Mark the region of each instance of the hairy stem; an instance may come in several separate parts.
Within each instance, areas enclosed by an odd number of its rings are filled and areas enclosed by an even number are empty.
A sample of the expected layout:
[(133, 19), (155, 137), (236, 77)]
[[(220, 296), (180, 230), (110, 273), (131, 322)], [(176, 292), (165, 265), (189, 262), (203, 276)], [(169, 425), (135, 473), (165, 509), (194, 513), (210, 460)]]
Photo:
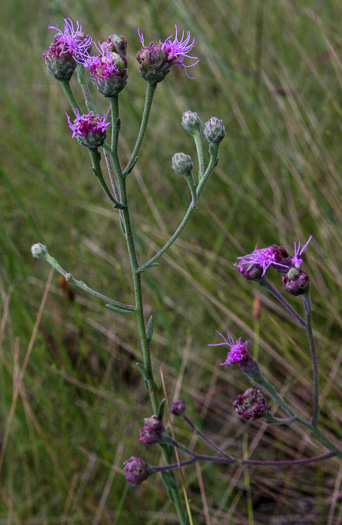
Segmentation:
[(313, 369), (314, 385), (314, 393), (313, 412), (311, 424), (316, 427), (319, 414), (319, 383), (318, 362), (318, 358), (312, 328), (312, 305), (309, 291), (302, 296), (304, 304), (306, 320), (306, 326), (305, 326), (310, 349), (312, 360)]
[[(192, 214), (196, 208), (193, 204), (193, 199), (182, 221), (172, 236), (166, 244), (161, 248), (157, 254), (153, 256), (150, 260), (139, 267), (137, 271), (141, 272), (145, 271), (148, 267), (160, 258), (170, 247), (176, 240), (185, 227), (189, 220)], [(209, 176), (217, 165), (217, 158), (218, 146), (212, 152), (210, 157), (210, 161), (205, 173), (199, 183), (196, 190), (196, 194), (197, 202), (202, 192), (204, 187), (204, 186)]]
[(61, 267), (57, 260), (47, 253), (44, 258), (51, 266), (69, 282), (74, 285), (82, 289), (88, 293), (106, 302), (109, 306), (114, 308), (116, 306), (121, 311), (128, 311), (135, 312), (135, 307), (131, 305), (126, 304), (116, 301), (111, 298), (104, 295), (91, 288), (82, 281), (76, 279), (69, 273)]
[(123, 175), (126, 176), (130, 173), (133, 168), (136, 161), (136, 158), (139, 153), (140, 148), (143, 141), (149, 118), (152, 103), (154, 94), (157, 84), (153, 83), (147, 83), (145, 101), (142, 119), (137, 139), (132, 153), (129, 161), (124, 171), (123, 170)]
[(207, 444), (217, 452), (224, 457), (228, 459), (232, 457), (227, 454), (219, 447), (214, 443), (197, 428), (197, 427), (187, 415), (183, 416), (184, 421), (188, 424), (195, 434), (202, 438)]
[[(126, 206), (121, 211), (124, 230), (131, 267), (133, 280), (135, 300), (135, 312), (136, 312), (140, 343), (143, 355), (144, 366), (146, 373), (144, 377), (146, 386), (150, 399), (154, 414), (158, 414), (159, 404), (158, 394), (154, 378), (149, 345), (150, 342), (147, 336), (145, 323), (141, 281), (141, 276), (138, 270), (139, 265), (137, 255), (134, 236), (131, 219), (126, 184), (126, 179), (122, 171), (115, 144), (117, 143), (117, 137), (114, 137), (114, 146), (112, 149), (111, 154), (119, 184), (120, 201)], [(182, 505), (178, 489), (174, 477), (170, 481), (166, 480), (164, 481), (170, 494), (178, 515), (181, 525), (187, 525), (187, 518)], [(111, 100), (112, 118), (113, 127), (119, 118), (119, 111), (118, 100)], [(168, 445), (161, 444), (162, 453), (166, 464), (170, 462), (170, 455)]]
[(78, 81), (82, 90), (85, 99), (85, 103), (88, 110), (88, 111), (92, 111), (95, 113), (97, 113), (96, 109), (91, 96), (86, 78), (85, 72), (85, 68), (80, 64), (78, 64), (76, 68), (77, 75)]
[(306, 327), (306, 323), (305, 321), (288, 302), (282, 295), (266, 278), (263, 278), (259, 280), (259, 284), (270, 292), (297, 320), (303, 327)]
[(198, 177), (199, 181), (202, 177), (204, 173), (204, 157), (202, 139), (200, 130), (196, 130), (193, 136), (195, 143), (197, 153), (199, 169)]
[(78, 103), (70, 86), (70, 85), (69, 81), (65, 80), (61, 80), (63, 81), (59, 81), (62, 88), (71, 106), (75, 109), (77, 109), (82, 115), (82, 111), (81, 108)]
[(89, 150), (90, 155), (92, 162), (94, 175), (95, 175), (103, 190), (109, 200), (114, 206), (116, 208), (124, 208), (125, 204), (118, 202), (111, 192), (104, 178), (101, 167), (100, 162), (100, 155), (98, 151)]

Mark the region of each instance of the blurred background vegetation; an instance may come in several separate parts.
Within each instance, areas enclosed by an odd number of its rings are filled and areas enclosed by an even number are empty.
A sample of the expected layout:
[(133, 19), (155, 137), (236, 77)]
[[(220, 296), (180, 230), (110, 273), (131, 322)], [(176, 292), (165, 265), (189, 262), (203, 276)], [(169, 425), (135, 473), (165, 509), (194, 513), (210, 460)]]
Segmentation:
[[(40, 240), (65, 269), (94, 288), (123, 302), (133, 302), (130, 269), (120, 225), (91, 172), (87, 151), (72, 140), (64, 112), (71, 110), (57, 82), (47, 73), (42, 56), (55, 35), (47, 24), (63, 27), (63, 16), (79, 20), (94, 39), (103, 41), (114, 31), (128, 38), (129, 80), (121, 98), (122, 132), (119, 151), (126, 160), (135, 141), (143, 105), (145, 84), (139, 76), (135, 56), (140, 46), (136, 28), (143, 30), (146, 40), (168, 37), (176, 23), (196, 36), (196, 53), (202, 60), (192, 71), (195, 81), (175, 69), (157, 89), (149, 129), (138, 164), (130, 176), (129, 187), (141, 263), (151, 257), (177, 227), (190, 200), (184, 180), (171, 170), (171, 155), (180, 150), (195, 156), (194, 145), (179, 123), (185, 109), (197, 111), (204, 123), (213, 114), (223, 119), (228, 134), (220, 150), (220, 162), (206, 188), (197, 211), (183, 235), (156, 268), (144, 274), (146, 314), (154, 314), (155, 328), (152, 350), (158, 384), (162, 370), (169, 399), (181, 396), (197, 425), (231, 453), (261, 459), (297, 459), (325, 452), (295, 424), (289, 429), (244, 422), (232, 411), (232, 400), (250, 385), (237, 368), (219, 368), (227, 349), (206, 346), (217, 341), (216, 328), (251, 340), (265, 373), (300, 411), (311, 412), (312, 386), (310, 356), (304, 334), (272, 298), (242, 278), (233, 266), (236, 257), (276, 242), (292, 250), (293, 242), (315, 236), (305, 255), (305, 266), (311, 275), (315, 326), (320, 362), (321, 426), (335, 441), (341, 440), (341, 329), (342, 325), (341, 186), (341, 17), (341, 2), (272, 0), (152, 1), (77, 0), (69, 1), (16, 0), (1, 3), (1, 67), (0, 268), (1, 349), (0, 361), (0, 436), (4, 453), (0, 494), (0, 524), (160, 524), (178, 522), (157, 475), (135, 490), (124, 482), (122, 462), (133, 454), (155, 464), (161, 461), (157, 447), (148, 448), (136, 441), (143, 418), (152, 414), (136, 363), (141, 359), (134, 317), (107, 310), (102, 303), (67, 287), (54, 274), (26, 370), (17, 403), (15, 391), (51, 268), (31, 257), (30, 246)], [(302, 468), (272, 469), (202, 465), (183, 470), (194, 523), (277, 524), (342, 523), (341, 464), (334, 458), (327, 462)], [(172, 422), (177, 436), (204, 453), (206, 449), (177, 421)], [(96, 95), (99, 111), (107, 111), (106, 101)], [(280, 276), (274, 272), (271, 280), (281, 288)], [(260, 316), (252, 308), (260, 301)], [(291, 302), (301, 310), (300, 299)]]

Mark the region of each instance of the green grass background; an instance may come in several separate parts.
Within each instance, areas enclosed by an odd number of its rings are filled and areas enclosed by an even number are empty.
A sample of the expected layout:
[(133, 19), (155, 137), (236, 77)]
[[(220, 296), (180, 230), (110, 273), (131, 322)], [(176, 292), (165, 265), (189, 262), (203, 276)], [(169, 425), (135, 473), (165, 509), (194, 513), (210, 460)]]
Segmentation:
[[(136, 28), (143, 30), (146, 40), (169, 36), (175, 22), (196, 36), (196, 53), (202, 60), (192, 70), (194, 81), (175, 69), (157, 89), (149, 128), (138, 165), (130, 176), (129, 190), (141, 263), (165, 243), (180, 221), (190, 199), (184, 180), (171, 170), (171, 156), (179, 150), (196, 156), (192, 141), (180, 125), (181, 115), (187, 108), (198, 112), (203, 123), (214, 114), (224, 120), (227, 134), (220, 151), (220, 162), (203, 193), (198, 210), (179, 241), (160, 262), (160, 266), (144, 274), (146, 314), (154, 313), (155, 327), (152, 349), (155, 373), (159, 384), (162, 369), (169, 399), (180, 396), (200, 428), (233, 454), (262, 459), (294, 459), (324, 453), (296, 424), (290, 429), (243, 422), (232, 410), (231, 402), (250, 385), (237, 368), (220, 368), (226, 349), (206, 346), (218, 340), (215, 328), (251, 340), (264, 372), (303, 414), (311, 411), (312, 378), (309, 352), (304, 334), (272, 298), (241, 278), (233, 266), (236, 257), (273, 243), (284, 244), (291, 252), (294, 240), (306, 241), (310, 233), (314, 236), (304, 260), (311, 277), (315, 328), (320, 362), (321, 428), (341, 444), (341, 309), (341, 169), (342, 62), (340, 25), (342, 10), (340, 1), (237, 0), (189, 1), (67, 1), (15, 0), (1, 3), (0, 107), (1, 113), (0, 220), (0, 306), (1, 310), (0, 437), (3, 442), (18, 374), (22, 366), (50, 269), (30, 256), (30, 246), (37, 241), (44, 242), (63, 267), (93, 287), (120, 301), (133, 302), (129, 263), (119, 223), (91, 173), (87, 151), (71, 139), (64, 111), (71, 111), (58, 83), (47, 73), (42, 56), (55, 35), (46, 25), (62, 26), (65, 15), (79, 20), (96, 41), (116, 32), (128, 38), (129, 81), (120, 98), (122, 122), (119, 153), (126, 160), (135, 141), (143, 105), (145, 84), (139, 76), (135, 57), (140, 45)], [(55, 273), (9, 429), (0, 488), (0, 524), (157, 524), (178, 523), (160, 479), (155, 475), (136, 490), (125, 483), (121, 463), (133, 454), (156, 465), (161, 461), (157, 447), (148, 448), (136, 441), (144, 417), (152, 414), (136, 363), (141, 359), (134, 317), (106, 310), (103, 304), (76, 290), (74, 302), (67, 299)], [(194, 523), (219, 524), (342, 524), (341, 463), (333, 458), (326, 463), (286, 469), (229, 467), (206, 465), (187, 467), (183, 472)], [(177, 421), (172, 422), (177, 437), (204, 453), (208, 450)], [(261, 296), (261, 318), (253, 318), (252, 307), (256, 295)], [(99, 111), (107, 111), (106, 101), (96, 95)], [(273, 282), (280, 287), (279, 274), (269, 272)], [(299, 299), (291, 301), (298, 309), (303, 308)]]

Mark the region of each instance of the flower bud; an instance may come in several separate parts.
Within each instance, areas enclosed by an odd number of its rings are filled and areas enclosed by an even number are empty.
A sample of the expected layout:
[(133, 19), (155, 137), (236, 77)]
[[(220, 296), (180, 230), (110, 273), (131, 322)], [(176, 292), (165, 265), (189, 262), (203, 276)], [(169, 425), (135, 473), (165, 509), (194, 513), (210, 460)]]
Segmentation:
[(209, 143), (218, 144), (221, 142), (225, 135), (225, 128), (222, 121), (216, 117), (212, 117), (205, 123), (204, 133)]
[(106, 42), (98, 46), (95, 45), (100, 54), (97, 56), (88, 57), (84, 62), (84, 66), (89, 68), (92, 81), (100, 93), (106, 97), (113, 97), (119, 94), (126, 85), (128, 76), (127, 71), (127, 61), (124, 55), (118, 53), (110, 50)]
[(144, 419), (144, 425), (140, 431), (140, 436), (139, 440), (148, 445), (151, 445), (160, 442), (162, 439), (162, 435), (165, 429), (162, 421), (155, 415)]
[(233, 402), (233, 406), (236, 412), (246, 420), (252, 421), (256, 419), (260, 418), (264, 416), (266, 411), (266, 407), (264, 398), (260, 390), (254, 389), (252, 388), (247, 390), (244, 394), (238, 395), (236, 400)]
[(177, 400), (179, 401), (173, 401), (171, 404), (171, 413), (176, 416), (180, 416), (184, 414), (186, 410), (186, 408), (185, 403), (181, 400)]
[(182, 116), (182, 125), (185, 130), (192, 135), (193, 135), (198, 131), (200, 130), (200, 119), (197, 113), (196, 113), (189, 110), (185, 112), (184, 112)]
[(45, 259), (48, 254), (48, 251), (46, 246), (41, 243), (37, 243), (33, 245), (32, 244), (31, 250), (32, 256), (38, 259)]
[(177, 152), (172, 158), (172, 167), (177, 174), (183, 175), (186, 177), (191, 175), (191, 172), (193, 167), (193, 163), (190, 156), (182, 152)]
[(278, 273), (283, 274), (287, 273), (288, 269), (292, 264), (291, 262), (291, 258), (285, 248), (276, 244), (274, 244), (268, 247), (269, 257), (274, 261), (271, 265)]
[(308, 290), (310, 286), (310, 282), (308, 274), (305, 269), (299, 269), (292, 267), (285, 276), (282, 277), (284, 290), (292, 295), (297, 296), (302, 295)]
[(77, 109), (74, 111), (76, 118), (72, 124), (68, 113), (67, 115), (69, 127), (73, 132), (72, 137), (76, 137), (77, 142), (91, 150), (95, 150), (99, 147), (102, 146), (105, 141), (106, 135), (106, 127), (110, 124), (106, 120), (106, 116), (102, 117), (102, 118), (91, 110), (88, 114), (80, 115)]
[(247, 264), (241, 263), (234, 263), (234, 266), (236, 266), (243, 277), (248, 280), (255, 281), (259, 280), (262, 277), (263, 269), (259, 264), (254, 264), (251, 266)]
[(169, 72), (172, 66), (172, 62), (169, 62), (167, 55), (162, 49), (152, 44), (148, 45), (150, 46), (144, 47), (137, 53), (136, 58), (139, 64), (139, 71), (144, 80), (150, 83), (157, 83), (162, 81)]
[(134, 486), (138, 486), (139, 485), (150, 476), (153, 472), (149, 465), (145, 461), (140, 458), (135, 457), (131, 457), (124, 462), (124, 466), (125, 476), (127, 482)]
[(43, 54), (48, 72), (58, 81), (66, 80), (70, 80), (71, 76), (72, 76), (77, 64), (71, 51), (65, 51), (65, 44), (62, 42), (55, 42), (50, 45), (49, 49)]
[(111, 52), (115, 52), (122, 55), (126, 56), (127, 48), (127, 42), (125, 38), (121, 35), (114, 34), (109, 36), (106, 42), (108, 48)]

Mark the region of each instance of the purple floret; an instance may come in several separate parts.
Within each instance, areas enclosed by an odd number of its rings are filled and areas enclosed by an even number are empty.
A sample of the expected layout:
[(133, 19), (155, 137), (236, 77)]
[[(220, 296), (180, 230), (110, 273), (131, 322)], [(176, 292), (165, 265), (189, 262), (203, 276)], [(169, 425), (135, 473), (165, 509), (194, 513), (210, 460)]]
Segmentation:
[(73, 22), (70, 18), (65, 18), (64, 21), (65, 24), (64, 31), (53, 26), (48, 26), (48, 27), (57, 31), (55, 38), (55, 44), (62, 44), (62, 54), (69, 53), (77, 61), (83, 61), (88, 55), (89, 50), (92, 44), (92, 39), (90, 35), (86, 35), (82, 31), (82, 27), (77, 20), (75, 30)]
[(87, 114), (80, 115), (79, 111), (75, 108), (74, 111), (76, 118), (73, 123), (67, 113), (66, 114), (68, 121), (69, 127), (73, 132), (72, 136), (73, 138), (78, 135), (86, 136), (91, 133), (105, 133), (106, 129), (110, 122), (106, 122), (107, 116), (100, 117), (100, 116), (91, 111)]
[(217, 330), (215, 331), (221, 336), (224, 341), (223, 343), (211, 344), (207, 346), (215, 346), (228, 345), (230, 348), (229, 352), (228, 352), (226, 361), (224, 363), (220, 363), (221, 366), (225, 366), (230, 364), (246, 362), (250, 361), (250, 356), (247, 350), (248, 342), (249, 341), (241, 342), (241, 337), (234, 341), (233, 337), (227, 332), (228, 340)]
[[(200, 58), (189, 55), (189, 53), (193, 48), (195, 44), (195, 38), (190, 42), (191, 37), (189, 31), (186, 32), (186, 39), (185, 36), (185, 31), (182, 32), (182, 36), (180, 40), (178, 40), (178, 32), (177, 25), (175, 25), (176, 34), (172, 42), (173, 33), (163, 42), (159, 39), (159, 47), (165, 54), (167, 58), (167, 61), (180, 68), (183, 66), (187, 77), (191, 79), (193, 78), (188, 75), (187, 68), (194, 66), (199, 62)], [(142, 34), (138, 28), (138, 34), (143, 48), (150, 47), (159, 48), (152, 43), (145, 47), (143, 32)], [(184, 63), (184, 58), (188, 58), (194, 61), (192, 64), (186, 65)]]
[(247, 272), (254, 266), (254, 268), (262, 268), (262, 272), (260, 276), (262, 278), (265, 274), (267, 269), (271, 266), (280, 273), (283, 274), (287, 273), (289, 269), (293, 266), (299, 269), (303, 261), (300, 257), (313, 237), (311, 235), (305, 245), (301, 249), (301, 243), (294, 243), (295, 252), (294, 257), (291, 258), (284, 247), (274, 244), (268, 247), (260, 249), (256, 248), (252, 253), (238, 258), (240, 261), (234, 264), (243, 275)]

